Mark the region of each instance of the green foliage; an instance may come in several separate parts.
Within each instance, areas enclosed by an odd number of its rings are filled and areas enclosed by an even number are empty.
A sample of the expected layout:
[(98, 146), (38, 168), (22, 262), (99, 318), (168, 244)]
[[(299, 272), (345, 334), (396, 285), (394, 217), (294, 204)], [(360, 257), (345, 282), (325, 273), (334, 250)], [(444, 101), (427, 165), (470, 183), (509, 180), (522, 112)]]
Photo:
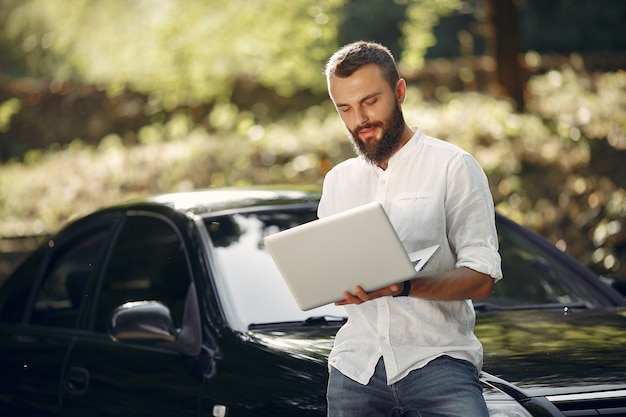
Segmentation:
[(424, 57), (428, 48), (432, 46), (436, 43), (436, 39), (433, 34), (433, 29), (438, 23), (441, 17), (448, 15), (461, 7), (461, 0), (437, 0), (425, 1), (413, 0), (408, 2), (406, 14), (406, 21), (401, 25), (404, 36), (403, 51), (400, 61), (400, 66), (404, 72), (413, 73), (418, 71), (424, 67)]
[(127, 85), (138, 91), (149, 92), (168, 109), (184, 103), (209, 102), (220, 97), (229, 97), (234, 82), (241, 77), (249, 77), (285, 96), (290, 96), (300, 89), (320, 89), (324, 86), (319, 76), (324, 61), (336, 46), (337, 11), (344, 0), (295, 0), (287, 2), (280, 0), (252, 1), (247, 0), (217, 1), (192, 0), (183, 2), (168, 0), (127, 1), (123, 0), (98, 1), (90, 0), (74, 0), (70, 8), (63, 0), (28, 0), (8, 10), (6, 35), (20, 41), (26, 53), (25, 58), (29, 67), (35, 74), (51, 76), (60, 79), (78, 79), (93, 83), (104, 83), (113, 89)]
[[(183, 2), (171, 0), (72, 0), (71, 5), (61, 0), (0, 0), (0, 63), (22, 64), (29, 76), (43, 77), (62, 90), (64, 80), (82, 81), (118, 100), (110, 114), (120, 109), (128, 89), (148, 95), (146, 106), (129, 103), (139, 117), (152, 118), (144, 126), (101, 135), (93, 146), (78, 137), (68, 145), (28, 151), (21, 161), (0, 166), (0, 236), (53, 232), (72, 217), (136, 195), (224, 185), (290, 183), (320, 183), (327, 169), (353, 153), (333, 108), (327, 103), (278, 119), (270, 118), (270, 113), (239, 109), (230, 96), (237, 86), (259, 85), (274, 94), (272, 101), (316, 103), (325, 95), (322, 69), (325, 61), (340, 43), (362, 38), (392, 44), (401, 29), (397, 55), (403, 73), (411, 75), (423, 67), (425, 51), (437, 41), (431, 32), (441, 17), (452, 13), (468, 2), (463, 0), (397, 0), (386, 9), (384, 0), (371, 0), (363, 5), (355, 0), (188, 0)], [(573, 255), (602, 272), (614, 273), (626, 264), (614, 249), (626, 241), (626, 166), (623, 162), (626, 145), (626, 75), (622, 72), (590, 76), (573, 59), (574, 67), (534, 77), (528, 84), (528, 112), (516, 113), (508, 102), (477, 93), (436, 94), (443, 102), (426, 103), (413, 88), (404, 108), (407, 119), (427, 133), (458, 144), (475, 155), (488, 174), (498, 209), (526, 226), (530, 226)], [(0, 104), (0, 131), (9, 133), (25, 104), (11, 98)], [(100, 115), (85, 114), (94, 124), (114, 122)], [(79, 135), (72, 119), (52, 122), (67, 125), (72, 135)], [(202, 120), (194, 119), (182, 107), (200, 109)], [(77, 93), (70, 89), (55, 96), (62, 106), (64, 95)], [(269, 106), (259, 94), (248, 101)], [(3, 144), (24, 146), (3, 136)]]
[(4, 102), (0, 103), (0, 133), (4, 133), (8, 131), (10, 126), (10, 122), (13, 115), (19, 112), (21, 108), (21, 103), (19, 99), (15, 98), (11, 98)]
[[(616, 249), (626, 232), (626, 180), (624, 120), (626, 113), (626, 73), (620, 72), (592, 76), (567, 69), (534, 77), (529, 84), (529, 112), (517, 113), (509, 102), (478, 93), (450, 93), (445, 102), (425, 102), (413, 86), (403, 107), (408, 122), (423, 129), (428, 134), (454, 143), (474, 154), (487, 173), (498, 210), (540, 233), (572, 255), (605, 274), (615, 274), (625, 264)], [(118, 135), (108, 135), (96, 146), (88, 146), (78, 139), (59, 151), (29, 151), (23, 163), (13, 162), (0, 167), (0, 236), (25, 235), (53, 231), (75, 216), (137, 195), (208, 187), (254, 184), (320, 184), (326, 171), (340, 161), (353, 155), (353, 150), (330, 102), (287, 117), (261, 121), (248, 111), (242, 111), (226, 100), (215, 106), (208, 116), (210, 123), (195, 123), (186, 111), (177, 112), (166, 121), (156, 121), (139, 129), (136, 134), (138, 145), (129, 148)]]
[(431, 32), (442, 14), (448, 14), (460, 6), (462, 0), (405, 0), (389, 5), (387, 1), (371, 0), (365, 4), (344, 0), (233, 0), (225, 2), (216, 0), (190, 0), (183, 2), (168, 0), (126, 1), (73, 0), (70, 8), (64, 0), (7, 1), (2, 21), (5, 27), (0, 39), (12, 39), (14, 56), (22, 52), (21, 60), (32, 75), (61, 80), (76, 80), (94, 84), (103, 84), (115, 94), (125, 87), (152, 95), (152, 103), (170, 110), (182, 104), (207, 103), (229, 97), (236, 82), (241, 79), (249, 79), (287, 98), (304, 89), (318, 94), (324, 90), (324, 80), (319, 75), (327, 58), (338, 46), (339, 40), (347, 42), (359, 39), (375, 40), (392, 46), (399, 57), (400, 23), (405, 36), (405, 50), (401, 63), (412, 70), (421, 68), (426, 49), (436, 42)]

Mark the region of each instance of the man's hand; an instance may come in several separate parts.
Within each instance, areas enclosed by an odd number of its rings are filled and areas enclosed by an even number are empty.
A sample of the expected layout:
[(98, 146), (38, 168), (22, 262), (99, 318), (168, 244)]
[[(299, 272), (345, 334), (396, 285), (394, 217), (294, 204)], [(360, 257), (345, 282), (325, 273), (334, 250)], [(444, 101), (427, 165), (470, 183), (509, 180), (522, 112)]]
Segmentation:
[(336, 302), (335, 305), (361, 304), (367, 301), (386, 296), (392, 296), (400, 294), (403, 288), (403, 283), (398, 283), (376, 290), (369, 292), (364, 291), (362, 287), (356, 286), (354, 294), (347, 291), (343, 293), (344, 300)]

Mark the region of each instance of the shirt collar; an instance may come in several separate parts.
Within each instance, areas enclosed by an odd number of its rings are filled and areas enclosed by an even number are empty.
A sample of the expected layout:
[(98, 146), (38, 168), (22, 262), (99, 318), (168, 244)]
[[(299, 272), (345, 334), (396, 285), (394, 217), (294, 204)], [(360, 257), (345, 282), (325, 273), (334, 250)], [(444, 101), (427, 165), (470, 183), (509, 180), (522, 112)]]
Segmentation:
[[(387, 172), (393, 166), (403, 160), (406, 156), (411, 154), (414, 149), (418, 146), (421, 140), (423, 133), (419, 128), (415, 128), (414, 134), (408, 142), (404, 145), (395, 153), (389, 159), (388, 163)], [(374, 169), (377, 173), (382, 172), (386, 172), (376, 165), (372, 165)]]

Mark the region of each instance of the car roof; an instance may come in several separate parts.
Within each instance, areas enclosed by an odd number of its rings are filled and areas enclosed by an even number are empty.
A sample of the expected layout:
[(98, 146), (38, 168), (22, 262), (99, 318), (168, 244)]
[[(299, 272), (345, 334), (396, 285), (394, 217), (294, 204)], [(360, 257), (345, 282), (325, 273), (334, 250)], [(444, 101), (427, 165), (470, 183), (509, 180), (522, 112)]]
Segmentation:
[(84, 225), (94, 221), (115, 218), (129, 211), (149, 211), (170, 216), (173, 211), (186, 217), (191, 214), (201, 217), (213, 216), (279, 206), (307, 206), (316, 207), (320, 197), (320, 188), (315, 186), (295, 186), (255, 187), (245, 187), (213, 188), (182, 192), (176, 192), (153, 195), (131, 199), (117, 204), (103, 207), (88, 214), (71, 220), (54, 235), (56, 239), (70, 238), (76, 233), (83, 229)]
[(296, 204), (317, 204), (320, 196), (319, 187), (312, 186), (302, 187), (282, 187), (271, 188), (256, 188), (252, 187), (240, 188), (220, 188), (208, 189), (185, 192), (179, 192), (155, 195), (129, 201), (121, 206), (161, 205), (169, 207), (177, 211), (185, 213), (189, 212), (201, 216), (229, 210), (250, 208), (275, 205)]

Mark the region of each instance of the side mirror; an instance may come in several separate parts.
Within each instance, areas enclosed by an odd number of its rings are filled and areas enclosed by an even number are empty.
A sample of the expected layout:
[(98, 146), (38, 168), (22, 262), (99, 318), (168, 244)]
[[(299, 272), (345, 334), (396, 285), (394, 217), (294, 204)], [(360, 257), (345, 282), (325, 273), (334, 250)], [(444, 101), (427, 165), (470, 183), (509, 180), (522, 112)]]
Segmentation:
[(195, 356), (200, 352), (202, 343), (201, 326), (195, 285), (191, 284), (187, 292), (183, 317), (182, 329), (176, 329), (169, 308), (159, 301), (139, 301), (126, 303), (118, 307), (112, 312), (109, 322), (109, 336), (116, 341), (142, 345), (157, 346), (173, 349), (178, 352)]
[(109, 333), (112, 339), (117, 341), (151, 345), (163, 343), (172, 343), (176, 341), (177, 332), (174, 326), (170, 311), (166, 306), (159, 302), (155, 301), (140, 301), (126, 303), (116, 308), (111, 315)]

